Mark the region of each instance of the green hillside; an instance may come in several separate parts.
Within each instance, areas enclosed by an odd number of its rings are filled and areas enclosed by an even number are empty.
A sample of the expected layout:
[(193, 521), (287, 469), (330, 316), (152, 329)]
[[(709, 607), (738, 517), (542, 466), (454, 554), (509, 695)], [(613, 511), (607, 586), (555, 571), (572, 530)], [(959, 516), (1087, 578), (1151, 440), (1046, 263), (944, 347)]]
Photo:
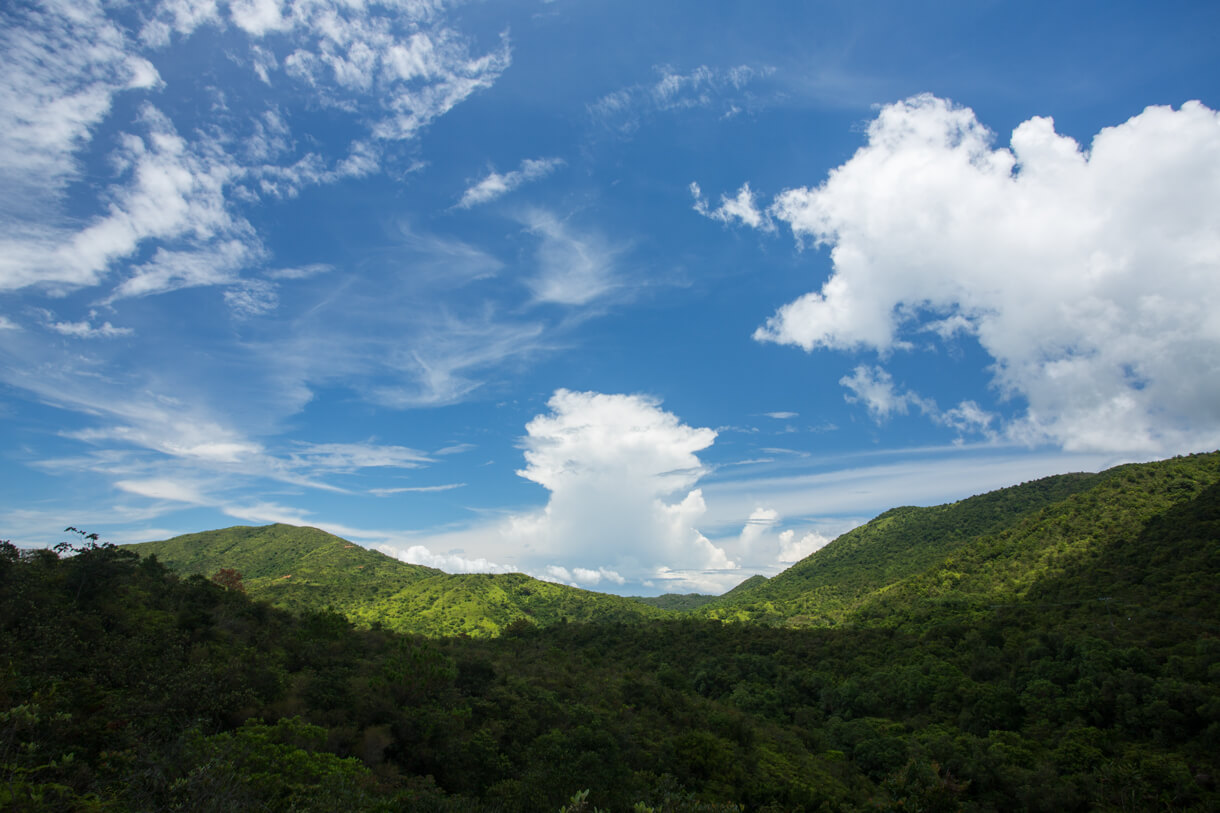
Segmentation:
[(123, 546), (142, 556), (155, 555), (161, 562), (180, 574), (212, 576), (222, 569), (238, 570), (248, 594), (292, 610), (333, 608), (342, 613), (367, 603), (382, 600), (419, 580), (438, 575), (441, 571), (400, 561), (315, 528), (276, 524), (262, 527), (237, 526), (218, 530), (189, 534), (166, 540)]
[(981, 535), (923, 572), (873, 594), (860, 607), (856, 619), (881, 624), (896, 608), (925, 613), (936, 603), (986, 612), (997, 606), (1025, 606), (1069, 608), (1090, 604), (1107, 607), (1108, 614), (1122, 613), (1129, 624), (1173, 613), (1181, 617), (1214, 621), (1220, 611), (1220, 589), (1202, 574), (1217, 572), (1220, 559), (1220, 453), (1146, 464), (1122, 466), (1103, 472), (1092, 487), (1026, 515), (1005, 529)]
[(990, 603), (1022, 599), (1042, 580), (1079, 568), (1138, 536), (1151, 519), (1193, 498), (1220, 479), (1220, 454), (1212, 453), (1147, 464), (1122, 466), (1097, 474), (1073, 474), (1053, 476), (941, 506), (896, 508), (845, 534), (771, 580), (748, 585), (704, 606), (698, 613), (715, 619), (777, 623), (793, 626), (832, 626), (848, 620), (881, 622), (889, 607), (904, 603), (936, 601)]
[(514, 623), (547, 626), (558, 623), (586, 621), (634, 622), (667, 616), (666, 611), (624, 598), (541, 581), (521, 574), (480, 574), (450, 575), (431, 568), (408, 564), (314, 528), (278, 524), (262, 527), (236, 527), (181, 536), (168, 540), (124, 546), (142, 556), (153, 556), (180, 574), (212, 576), (222, 569), (238, 570), (247, 593), (281, 608), (296, 611), (332, 609), (358, 624), (383, 626), (396, 631), (438, 636), (465, 634), (475, 636), (497, 635)]
[(362, 605), (347, 612), (350, 619), (363, 623), (381, 623), (392, 629), (437, 636), (465, 635), (478, 636), (496, 636), (515, 624), (545, 627), (570, 622), (620, 623), (667, 617), (667, 613), (620, 596), (593, 592), (540, 580), (519, 574), (442, 574), (417, 582), (382, 600)]

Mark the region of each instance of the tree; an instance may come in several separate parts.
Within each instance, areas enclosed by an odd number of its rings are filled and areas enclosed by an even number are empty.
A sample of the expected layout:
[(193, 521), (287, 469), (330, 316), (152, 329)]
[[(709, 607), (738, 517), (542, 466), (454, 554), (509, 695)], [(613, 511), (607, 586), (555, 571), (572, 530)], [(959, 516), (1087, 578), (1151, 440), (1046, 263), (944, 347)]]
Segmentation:
[(243, 575), (236, 570), (231, 568), (223, 568), (211, 577), (211, 581), (226, 589), (244, 593), (245, 588), (242, 582)]

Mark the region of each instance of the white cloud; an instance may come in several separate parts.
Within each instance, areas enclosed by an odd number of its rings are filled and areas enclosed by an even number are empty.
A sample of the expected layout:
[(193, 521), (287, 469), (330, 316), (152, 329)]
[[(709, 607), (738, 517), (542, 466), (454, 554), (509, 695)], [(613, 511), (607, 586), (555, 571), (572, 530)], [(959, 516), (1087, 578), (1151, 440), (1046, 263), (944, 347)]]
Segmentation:
[(295, 508), (283, 506), (276, 503), (262, 501), (256, 503), (241, 505), (227, 505), (222, 507), (223, 512), (227, 515), (244, 521), (258, 523), (279, 523), (302, 526), (309, 526), (308, 513)]
[(224, 292), (224, 299), (233, 314), (239, 318), (249, 318), (266, 314), (277, 309), (279, 302), (275, 284), (264, 280), (242, 280)]
[(799, 413), (788, 411), (778, 411), (776, 412), (763, 413), (767, 416), (777, 420), (789, 420), (799, 416)]
[(766, 231), (774, 231), (774, 225), (769, 215), (759, 209), (755, 202), (755, 196), (748, 183), (743, 184), (735, 198), (728, 198), (722, 194), (720, 200), (720, 204), (715, 210), (710, 208), (698, 184), (692, 182), (689, 187), (695, 202), (693, 206), (694, 210), (704, 216), (730, 225), (735, 220), (739, 220), (745, 225)]
[(467, 39), (445, 24), (439, 3), (396, 1), (357, 3), (321, 0), (283, 4), (277, 0), (234, 0), (225, 8), (210, 0), (172, 0), (162, 3), (140, 34), (143, 41), (158, 48), (168, 45), (173, 33), (186, 37), (202, 26), (229, 23), (250, 37), (251, 66), (261, 81), (272, 85), (275, 73), (281, 71), (314, 89), (319, 103), (340, 109), (363, 108), (373, 116), (372, 131), (376, 138), (394, 140), (413, 138), (424, 127), (475, 92), (491, 85), (510, 64), (510, 50), (505, 36), (496, 50), (474, 57)]
[(373, 386), (366, 395), (376, 402), (390, 407), (431, 406), (457, 402), (480, 387), (483, 382), (475, 375), (493, 365), (510, 363), (538, 349), (542, 326), (535, 323), (512, 324), (496, 322), (488, 312), (478, 319), (462, 319), (448, 313), (419, 315), (416, 326), (422, 329), (408, 348), (387, 347), (385, 357), (378, 360), (394, 377), (407, 379), (407, 383)]
[(389, 496), (394, 494), (407, 493), (429, 493), (446, 491), (464, 487), (468, 484), (464, 483), (452, 483), (432, 486), (378, 488), (370, 489), (370, 493), (379, 496)]
[(300, 266), (275, 269), (266, 272), (269, 278), (277, 280), (293, 280), (306, 279), (333, 271), (333, 266), (322, 263), (316, 263)]
[(783, 528), (785, 524), (779, 511), (770, 506), (756, 506), (750, 513), (736, 541), (725, 540), (721, 543), (727, 548), (735, 548), (735, 552), (742, 562), (742, 568), (752, 573), (774, 575), (793, 562), (798, 561), (829, 542), (832, 538), (807, 527), (799, 537), (796, 528)]
[(233, 431), (212, 422), (193, 420), (186, 416), (173, 416), (168, 412), (137, 408), (131, 410), (140, 423), (64, 432), (63, 436), (91, 443), (111, 442), (116, 441), (157, 451), (170, 457), (190, 459), (203, 463), (235, 463), (261, 452), (263, 448), (259, 444), (246, 440)]
[(741, 518), (749, 515), (762, 502), (782, 515), (805, 522), (810, 517), (834, 518), (834, 522), (849, 521), (844, 525), (818, 527), (818, 532), (835, 535), (896, 505), (932, 505), (960, 499), (1029, 480), (1070, 471), (1096, 471), (1123, 463), (1138, 462), (1152, 458), (1098, 453), (1038, 453), (1000, 449), (990, 444), (982, 447), (947, 446), (939, 449), (916, 449), (896, 457), (909, 459), (878, 463), (840, 458), (800, 461), (796, 470), (775, 474), (774, 466), (759, 473), (708, 482), (702, 486), (709, 507), (703, 521), (709, 532), (740, 529)]
[(90, 141), (93, 129), (110, 113), (114, 98), (123, 92), (154, 87), (161, 81), (153, 65), (132, 52), (123, 30), (105, 17), (105, 7), (94, 0), (55, 0), (10, 8), (0, 32), (0, 190), (0, 214), (28, 226), (30, 217), (42, 217), (80, 170), (76, 153)]
[(736, 565), (697, 530), (697, 524), (706, 509), (700, 490), (691, 488), (705, 471), (696, 453), (714, 443), (715, 431), (688, 427), (649, 397), (557, 390), (547, 404), (551, 412), (537, 416), (527, 424), (524, 444), (526, 467), (517, 473), (551, 492), (546, 507), (537, 513), (517, 515), (500, 525), (500, 533), (511, 542), (552, 563), (557, 555), (565, 556), (564, 567), (600, 572), (603, 567), (627, 578), (646, 576), (663, 567), (682, 569), (731, 569)]
[(47, 325), (53, 330), (63, 335), (79, 338), (112, 338), (132, 335), (134, 331), (130, 328), (119, 328), (114, 326), (108, 321), (103, 322), (100, 326), (94, 326), (89, 320), (80, 322), (55, 322)]
[(205, 504), (210, 501), (195, 485), (164, 478), (141, 480), (124, 480), (116, 481), (114, 485), (122, 491), (158, 500), (167, 500), (199, 505)]
[(621, 574), (603, 567), (595, 570), (577, 567), (572, 570), (573, 579), (579, 586), (590, 587), (600, 584), (603, 580), (608, 581), (620, 586), (625, 584), (626, 580)]
[(433, 454), (440, 456), (459, 454), (474, 450), (478, 446), (470, 443), (460, 443), (452, 445), (436, 450)]
[(293, 461), (314, 470), (352, 471), (363, 468), (418, 468), (434, 461), (426, 453), (406, 447), (368, 443), (298, 443), (290, 457)]
[(945, 411), (934, 417), (938, 422), (955, 429), (961, 434), (980, 433), (989, 438), (995, 439), (995, 433), (992, 428), (992, 424), (997, 421), (997, 416), (984, 410), (975, 402), (971, 400), (961, 401), (958, 406)]
[(543, 178), (565, 163), (562, 159), (553, 158), (523, 160), (519, 169), (502, 174), (493, 171), (477, 183), (466, 189), (457, 206), (461, 208), (469, 208), (492, 201), (512, 191), (526, 183)]
[(643, 117), (658, 112), (696, 108), (722, 107), (722, 118), (740, 114), (742, 106), (751, 107), (755, 100), (747, 89), (749, 85), (774, 73), (774, 69), (769, 67), (756, 68), (744, 65), (728, 69), (717, 69), (702, 65), (686, 73), (665, 65), (653, 67), (657, 77), (655, 82), (637, 84), (608, 93), (587, 107), (590, 117), (626, 135), (638, 128)]
[[(93, 0), (74, 3), (53, 1), (16, 12), (0, 32), (0, 290), (37, 286), (57, 291), (98, 284), (141, 252), (153, 256), (128, 272), (106, 302), (198, 285), (229, 284), (265, 258), (262, 242), (236, 205), (267, 197), (294, 197), (304, 187), (367, 175), (379, 169), (384, 151), (378, 142), (408, 139), (476, 91), (491, 85), (510, 62), (507, 41), (483, 56), (471, 56), (471, 42), (447, 25), (435, 3), (280, 2), (259, 0), (226, 3), (167, 0), (152, 10), (138, 38), (125, 31), (120, 17)], [(334, 162), (297, 150), (291, 110), (253, 97), (248, 135), (235, 131), (225, 103), (212, 105), (212, 119), (177, 124), (146, 101), (137, 122), (114, 120), (121, 147), (109, 157), (118, 174), (97, 184), (94, 216), (66, 216), (61, 197), (81, 171), (81, 159), (121, 93), (147, 92), (162, 83), (154, 66), (141, 55), (141, 47), (159, 49), (211, 25), (246, 35), (226, 50), (231, 62), (251, 67), (268, 84), (284, 82), (281, 72), (306, 82), (310, 105), (353, 120), (362, 131), (346, 145), (347, 157)], [(238, 291), (229, 296), (238, 314), (267, 309), (267, 298), (252, 299)], [(178, 78), (174, 97), (190, 100), (196, 88)], [(537, 174), (543, 166), (529, 162), (521, 172)], [(301, 143), (317, 144), (316, 127)]]
[(380, 544), (375, 547), (384, 553), (405, 562), (439, 569), (449, 573), (509, 573), (518, 572), (517, 568), (510, 565), (499, 564), (482, 557), (470, 559), (463, 556), (458, 552), (440, 554), (434, 553), (424, 545), (412, 545), (404, 549), (391, 544)]
[(789, 529), (779, 533), (780, 549), (778, 561), (785, 564), (794, 563), (800, 561), (831, 542), (832, 538), (814, 531), (808, 531), (798, 539), (794, 530)]
[[(993, 136), (968, 110), (927, 95), (883, 107), (868, 129), (868, 143), (818, 187), (789, 189), (777, 196), (768, 213), (789, 224), (797, 238), (830, 247), (835, 272), (822, 287), (784, 306), (755, 333), (756, 339), (813, 348), (891, 350), (908, 346), (902, 336), (924, 330), (973, 334), (994, 360), (994, 384), (1002, 394), (1024, 398), (1029, 408), (1006, 431), (1013, 437), (1032, 442), (1053, 441), (1068, 449), (1106, 449), (1166, 453), (1220, 445), (1220, 233), (1213, 213), (1220, 210), (1220, 116), (1195, 101), (1179, 108), (1152, 107), (1122, 124), (1099, 131), (1088, 150), (1055, 132), (1050, 118), (1031, 118), (1013, 131), (1009, 149), (992, 147)], [(962, 411), (955, 420), (979, 422)]]
[(146, 136), (124, 135), (120, 154), (121, 182), (112, 189), (106, 212), (78, 231), (53, 227), (5, 235), (5, 247), (11, 249), (0, 262), (0, 289), (36, 285), (73, 287), (98, 283), (114, 262), (128, 258), (147, 240), (160, 243), (151, 260), (133, 269), (108, 301), (188, 286), (230, 281), (237, 270), (262, 256), (262, 247), (249, 224), (230, 210), (224, 190), (242, 172), (214, 141), (205, 139), (192, 144), (178, 134), (169, 119), (148, 104), (141, 113)]
[(742, 558), (750, 562), (756, 561), (758, 556), (763, 552), (759, 550), (764, 539), (780, 521), (780, 516), (778, 512), (770, 508), (759, 507), (752, 511), (740, 534), (739, 542)]
[(537, 302), (570, 305), (584, 305), (607, 294), (616, 287), (614, 260), (618, 251), (597, 234), (589, 231), (579, 232), (547, 212), (536, 210), (527, 214), (526, 225), (541, 241), (537, 252), (538, 272), (526, 281)]
[(879, 366), (858, 365), (853, 373), (840, 379), (839, 383), (850, 391), (844, 398), (850, 403), (863, 402), (872, 418), (878, 422), (882, 422), (893, 414), (907, 414), (909, 406), (915, 406), (928, 413), (935, 412), (935, 406), (909, 390), (901, 392), (897, 390), (889, 373)]
[(221, 20), (217, 0), (161, 0), (140, 32), (140, 38), (145, 42), (155, 47), (164, 47), (170, 44), (171, 33), (187, 36), (203, 24), (218, 24)]
[(572, 573), (566, 568), (556, 565), (549, 565), (543, 571), (542, 576), (545, 580), (565, 584), (572, 584)]

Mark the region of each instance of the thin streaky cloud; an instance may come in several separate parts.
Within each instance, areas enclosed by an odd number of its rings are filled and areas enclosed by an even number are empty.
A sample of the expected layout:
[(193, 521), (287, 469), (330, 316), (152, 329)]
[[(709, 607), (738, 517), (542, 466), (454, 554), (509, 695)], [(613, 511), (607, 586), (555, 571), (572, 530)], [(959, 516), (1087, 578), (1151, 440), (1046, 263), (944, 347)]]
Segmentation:
[(466, 487), (467, 483), (453, 483), (444, 485), (409, 487), (379, 488), (370, 489), (369, 493), (379, 496), (387, 496), (404, 493), (430, 493), (447, 491)]
[(503, 174), (493, 171), (479, 181), (466, 189), (456, 207), (466, 209), (493, 201), (530, 182), (546, 177), (565, 163), (562, 159), (556, 158), (524, 159), (518, 169)]

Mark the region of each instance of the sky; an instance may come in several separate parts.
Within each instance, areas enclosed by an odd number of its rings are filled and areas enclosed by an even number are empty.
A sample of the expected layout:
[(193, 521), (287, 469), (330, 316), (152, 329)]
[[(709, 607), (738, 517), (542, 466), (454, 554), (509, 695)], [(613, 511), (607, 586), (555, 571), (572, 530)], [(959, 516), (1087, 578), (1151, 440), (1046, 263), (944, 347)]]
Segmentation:
[(0, 9), (0, 535), (26, 547), (59, 543), (68, 524), (122, 544), (235, 525), (310, 524), (407, 561), (455, 572), (525, 572), (541, 578), (612, 593), (722, 592), (757, 572), (770, 576), (891, 506), (940, 504), (1035, 478), (1220, 448), (1220, 5), (1213, 2), (731, 2), (348, 0), (18, 0)]

